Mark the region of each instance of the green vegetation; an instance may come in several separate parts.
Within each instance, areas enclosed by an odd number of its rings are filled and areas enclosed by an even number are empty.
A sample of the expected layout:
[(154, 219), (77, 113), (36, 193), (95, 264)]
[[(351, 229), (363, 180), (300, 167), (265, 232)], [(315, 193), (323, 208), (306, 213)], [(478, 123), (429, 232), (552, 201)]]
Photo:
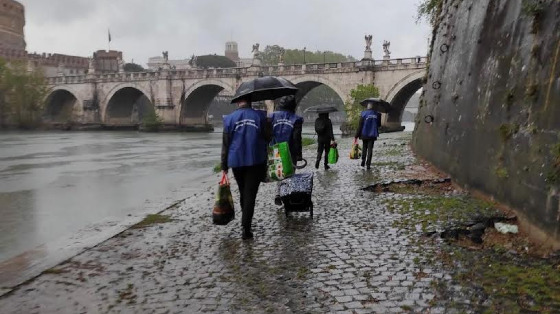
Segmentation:
[[(284, 64), (300, 64), (304, 63), (304, 50), (294, 49), (286, 49), (280, 46), (276, 45), (269, 46), (267, 45), (261, 55), (262, 60), (264, 65), (277, 65), (279, 62), (282, 55)], [(329, 51), (316, 51), (314, 52), (305, 50), (305, 63), (333, 63), (355, 61), (355, 59), (351, 56), (345, 56), (342, 54)]]
[(505, 141), (509, 140), (512, 136), (518, 132), (519, 132), (519, 125), (515, 124), (507, 123), (500, 125), (499, 130), (501, 139), (505, 142)]
[(472, 217), (479, 215), (489, 215), (498, 213), (493, 209), (493, 204), (488, 202), (465, 196), (420, 195), (419, 196), (388, 200), (386, 204), (389, 211), (398, 213), (403, 215), (402, 219), (396, 220), (393, 225), (409, 231), (416, 230), (416, 226), (420, 226), (422, 231), (433, 231), (438, 227), (445, 223), (469, 221)]
[(147, 114), (146, 113), (142, 119), (141, 128), (143, 131), (152, 132), (157, 132), (163, 124), (163, 119), (153, 110), (149, 110)]
[(133, 63), (126, 63), (124, 66), (124, 71), (127, 72), (142, 72), (146, 70), (140, 65)]
[(222, 172), (221, 171), (221, 163), (219, 162), (215, 164), (213, 168), (213, 172), (216, 173)]
[(132, 228), (142, 228), (155, 224), (166, 223), (172, 221), (172, 219), (167, 215), (153, 214), (149, 214), (140, 222), (134, 225)]
[(43, 73), (37, 70), (29, 72), (27, 69), (26, 64), (15, 62), (9, 64), (0, 58), (0, 128), (5, 127), (15, 127), (25, 129), (31, 129), (40, 126), (41, 122), (41, 116), (43, 112), (44, 100), (48, 92)]
[(498, 178), (504, 179), (509, 177), (509, 176), (508, 172), (506, 168), (502, 166), (500, 166), (495, 169), (495, 174), (496, 174)]
[(196, 66), (199, 68), (226, 68), (235, 67), (236, 63), (228, 58), (224, 56), (214, 55), (204, 55), (196, 57)]
[(315, 144), (316, 142), (317, 141), (313, 138), (306, 137), (302, 138), (302, 145), (303, 147)]
[(418, 5), (417, 16), (417, 20), (426, 19), (433, 27), (437, 24), (437, 20), (442, 10), (443, 0), (424, 0)]
[(357, 129), (359, 122), (361, 111), (365, 108), (358, 103), (366, 98), (375, 97), (379, 97), (379, 89), (372, 84), (367, 85), (359, 85), (354, 89), (350, 91), (351, 101), (345, 103), (345, 108), (347, 115), (347, 119), (348, 123), (353, 130)]
[[(489, 251), (478, 254), (470, 254), (459, 248), (447, 248), (447, 252), (443, 252), (442, 257), (457, 271), (453, 278), (464, 286), (472, 286), (476, 289), (481, 289), (483, 293), (478, 293), (472, 297), (471, 304), (480, 304), (484, 299), (485, 313), (520, 313), (535, 312), (554, 313), (560, 309), (560, 271), (551, 261), (526, 258), (512, 258), (505, 250)], [(469, 268), (455, 267), (459, 264), (468, 264)]]

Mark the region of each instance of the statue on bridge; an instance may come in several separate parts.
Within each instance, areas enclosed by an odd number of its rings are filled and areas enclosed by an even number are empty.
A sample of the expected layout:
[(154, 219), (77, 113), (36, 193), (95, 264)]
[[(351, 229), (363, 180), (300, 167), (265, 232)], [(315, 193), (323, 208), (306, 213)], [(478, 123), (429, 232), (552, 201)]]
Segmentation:
[(385, 52), (384, 59), (390, 59), (390, 50), (389, 52), (390, 42), (385, 40), (384, 41), (383, 46), (384, 54)]
[(366, 51), (371, 51), (372, 37), (371, 33), (370, 35), (365, 35), (366, 47)]
[(255, 57), (256, 57), (260, 54), (259, 49), (259, 43), (257, 43), (252, 46), (252, 52), (254, 56)]
[(165, 64), (166, 63), (168, 62), (168, 51), (163, 51), (162, 53)]

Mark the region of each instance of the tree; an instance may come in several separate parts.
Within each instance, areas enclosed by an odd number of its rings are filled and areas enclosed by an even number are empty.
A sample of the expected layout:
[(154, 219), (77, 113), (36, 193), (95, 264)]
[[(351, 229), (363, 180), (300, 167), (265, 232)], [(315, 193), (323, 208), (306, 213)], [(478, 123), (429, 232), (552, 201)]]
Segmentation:
[(360, 114), (363, 109), (359, 102), (364, 99), (372, 97), (379, 97), (379, 89), (372, 84), (366, 85), (361, 84), (354, 89), (350, 91), (351, 100), (345, 103), (345, 108), (347, 115), (348, 126), (355, 130), (358, 126), (360, 117)]
[(15, 62), (9, 64), (0, 59), (0, 127), (13, 126), (27, 129), (34, 128), (40, 125), (42, 115), (44, 106), (44, 100), (48, 90), (43, 73), (38, 70), (28, 71), (25, 63)]
[(202, 55), (204, 56), (200, 56), (196, 57), (196, 66), (200, 68), (226, 68), (235, 67), (236, 63), (228, 58), (224, 56), (214, 55)]
[(264, 65), (277, 65), (280, 60), (280, 56), (283, 55), (283, 60), (285, 64), (300, 64), (304, 63), (304, 53), (305, 55), (305, 63), (324, 63), (322, 62), (333, 63), (355, 61), (355, 59), (351, 56), (345, 56), (342, 54), (329, 51), (315, 51), (315, 52), (296, 49), (286, 49), (280, 46), (276, 45), (269, 46), (267, 45), (261, 55), (262, 60)]
[(146, 70), (140, 65), (135, 63), (134, 63), (126, 63), (124, 66), (124, 71), (127, 72), (142, 72)]

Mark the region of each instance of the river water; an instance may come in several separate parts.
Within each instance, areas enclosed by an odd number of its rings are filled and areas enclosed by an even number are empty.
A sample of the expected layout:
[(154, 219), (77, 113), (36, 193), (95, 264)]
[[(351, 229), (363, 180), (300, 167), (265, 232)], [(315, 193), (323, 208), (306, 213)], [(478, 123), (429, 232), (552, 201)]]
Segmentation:
[(218, 162), (221, 140), (220, 133), (163, 133), (159, 134), (132, 132), (85, 132), (19, 133), (0, 133), (0, 238), (0, 262), (39, 245), (72, 235), (84, 228), (110, 221), (119, 221), (131, 214), (146, 211), (156, 212), (200, 188), (202, 184), (212, 178), (212, 166)]
[[(212, 133), (150, 133), (128, 132), (20, 132), (0, 133), (0, 229), (0, 262), (45, 244), (62, 239), (74, 237), (82, 230), (102, 231), (106, 226), (123, 220), (130, 216), (158, 212), (173, 203), (217, 181), (211, 169), (219, 160), (221, 141), (221, 128)], [(311, 138), (314, 133), (312, 125), (305, 125), (303, 135)], [(339, 138), (339, 126), (334, 126), (335, 136)]]

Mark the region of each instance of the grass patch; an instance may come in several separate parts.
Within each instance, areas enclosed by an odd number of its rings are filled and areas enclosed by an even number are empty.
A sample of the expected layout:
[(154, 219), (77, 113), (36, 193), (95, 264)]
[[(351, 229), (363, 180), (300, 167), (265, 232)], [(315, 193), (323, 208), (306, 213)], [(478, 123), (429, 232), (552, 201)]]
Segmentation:
[(484, 216), (498, 213), (493, 204), (489, 202), (480, 200), (467, 196), (453, 196), (424, 195), (418, 196), (388, 200), (386, 203), (388, 211), (401, 214), (402, 218), (394, 221), (393, 226), (397, 227), (410, 231), (416, 230), (417, 226), (424, 232), (433, 231), (438, 227), (444, 224), (454, 223), (458, 223), (472, 220), (473, 217), (484, 215)]
[(302, 139), (302, 145), (303, 147), (312, 145), (316, 143), (316, 140), (314, 138), (304, 137)]
[(555, 313), (560, 310), (560, 270), (551, 261), (536, 259), (523, 259), (513, 258), (507, 254), (498, 252), (494, 253), (485, 252), (481, 254), (455, 254), (460, 250), (454, 250), (451, 260), (456, 263), (469, 264), (468, 268), (455, 268), (458, 272), (453, 276), (460, 284), (481, 288), (483, 293), (479, 293), (473, 297), (473, 304), (480, 304), (478, 298), (482, 298), (487, 305), (486, 312), (495, 313), (515, 313), (536, 312)]
[(169, 222), (173, 220), (167, 215), (153, 214), (149, 214), (140, 222), (134, 225), (132, 228), (143, 228), (151, 225)]

